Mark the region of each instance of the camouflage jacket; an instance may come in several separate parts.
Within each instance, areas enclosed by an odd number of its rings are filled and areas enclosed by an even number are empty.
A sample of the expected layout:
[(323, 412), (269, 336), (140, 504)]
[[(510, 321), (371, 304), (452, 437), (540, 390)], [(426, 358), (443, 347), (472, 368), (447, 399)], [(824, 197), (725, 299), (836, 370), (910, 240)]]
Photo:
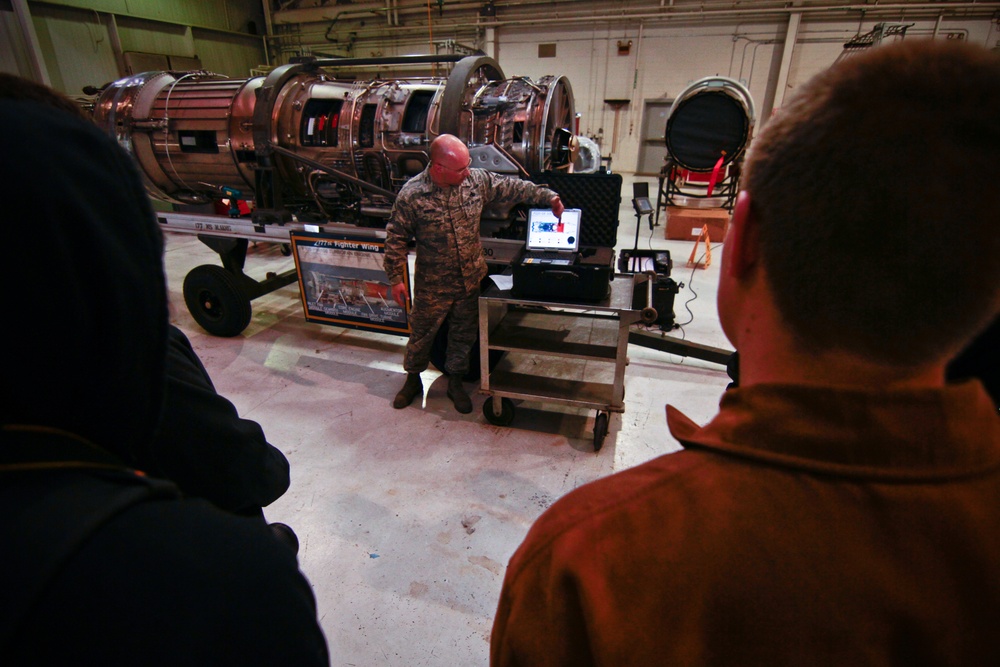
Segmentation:
[(401, 283), (407, 258), (407, 245), (411, 238), (416, 240), (416, 287), (445, 292), (472, 291), (488, 273), (480, 239), (480, 219), (484, 205), (491, 203), (503, 205), (523, 202), (533, 205), (547, 206), (557, 193), (524, 180), (495, 174), (486, 170), (474, 169), (460, 186), (442, 188), (434, 184), (426, 169), (405, 184), (396, 199), (386, 231), (384, 268), (391, 284)]

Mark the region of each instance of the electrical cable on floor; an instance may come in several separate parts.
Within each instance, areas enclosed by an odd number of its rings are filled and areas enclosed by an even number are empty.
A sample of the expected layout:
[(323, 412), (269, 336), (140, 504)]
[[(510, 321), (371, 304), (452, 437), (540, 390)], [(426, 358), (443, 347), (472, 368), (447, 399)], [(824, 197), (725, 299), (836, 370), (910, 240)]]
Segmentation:
[(691, 317), (685, 322), (676, 324), (676, 326), (681, 329), (692, 322), (694, 318), (694, 313), (689, 309), (689, 304), (698, 298), (698, 295), (693, 288), (693, 279), (695, 271), (701, 263), (705, 256), (711, 252), (710, 246), (693, 264), (691, 271), (691, 275), (686, 286), (692, 293), (694, 296), (687, 300), (683, 305)]

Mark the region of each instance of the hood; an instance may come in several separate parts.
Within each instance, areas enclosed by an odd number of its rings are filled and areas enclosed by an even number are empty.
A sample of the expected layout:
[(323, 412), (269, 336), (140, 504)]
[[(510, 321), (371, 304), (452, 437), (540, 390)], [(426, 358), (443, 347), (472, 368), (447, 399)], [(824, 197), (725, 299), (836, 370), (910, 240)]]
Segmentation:
[(162, 406), (168, 310), (162, 255), (162, 236), (138, 174), (128, 154), (94, 125), (65, 111), (33, 101), (0, 99), (0, 159), (4, 166), (0, 192), (8, 243), (4, 261), (5, 352), (1, 412), (3, 423), (52, 427), (69, 431), (94, 442), (131, 464), (135, 447), (147, 439), (157, 425)]

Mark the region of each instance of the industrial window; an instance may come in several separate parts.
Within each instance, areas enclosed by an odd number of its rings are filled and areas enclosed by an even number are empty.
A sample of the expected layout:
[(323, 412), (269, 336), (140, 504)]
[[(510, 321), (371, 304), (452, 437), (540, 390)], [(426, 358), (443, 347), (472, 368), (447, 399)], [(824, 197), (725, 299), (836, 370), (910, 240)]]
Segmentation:
[(215, 130), (182, 130), (178, 132), (178, 141), (181, 152), (190, 153), (219, 153), (217, 138)]
[(556, 43), (549, 43), (547, 44), (538, 44), (538, 58), (552, 58), (556, 57)]
[(314, 99), (309, 100), (306, 104), (302, 114), (300, 130), (300, 143), (304, 146), (327, 146), (336, 147), (338, 143), (339, 118), (342, 104), (341, 100)]

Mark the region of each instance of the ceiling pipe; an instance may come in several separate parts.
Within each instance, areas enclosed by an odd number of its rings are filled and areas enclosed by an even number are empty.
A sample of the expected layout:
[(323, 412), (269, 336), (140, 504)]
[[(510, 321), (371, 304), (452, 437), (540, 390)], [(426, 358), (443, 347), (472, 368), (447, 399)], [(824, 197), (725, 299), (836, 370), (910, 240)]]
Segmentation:
[[(531, 19), (527, 20), (513, 20), (490, 22), (470, 23), (466, 21), (434, 23), (435, 27), (439, 32), (449, 32), (457, 34), (475, 34), (484, 29), (493, 29), (516, 25), (551, 25), (553, 19)], [(358, 38), (376, 38), (410, 33), (423, 34), (427, 32), (427, 26), (423, 24), (358, 28), (354, 27), (344, 28)], [(562, 19), (568, 22), (582, 23), (591, 22), (600, 24), (630, 22), (640, 20), (655, 24), (674, 22), (684, 23), (669, 16), (643, 16), (639, 17), (629, 16), (598, 17), (587, 17), (575, 19)], [(785, 10), (780, 12), (776, 11), (769, 15), (761, 15), (760, 18), (786, 19), (793, 11)], [(300, 33), (303, 37), (313, 33), (318, 36), (325, 34), (325, 28), (313, 31)], [(1000, 9), (1000, 3), (994, 3), (997, 8), (981, 14), (984, 16)], [(705, 23), (704, 17), (698, 16), (696, 23)], [(868, 12), (867, 19), (875, 16), (876, 12)], [(922, 18), (911, 14), (907, 18)], [(316, 44), (325, 43), (321, 40), (316, 40)], [(937, 18), (929, 15), (924, 18)], [(966, 19), (973, 16), (965, 15)], [(978, 7), (984, 8), (983, 4)]]
[[(1000, 2), (982, 3), (970, 2), (944, 6), (930, 3), (881, 5), (849, 5), (817, 7), (750, 8), (695, 11), (675, 11), (663, 13), (595, 15), (575, 17), (561, 16), (557, 19), (561, 22), (610, 22), (644, 20), (653, 21), (671, 21), (685, 18), (707, 20), (724, 18), (728, 19), (746, 17), (782, 17), (792, 14), (826, 14), (832, 16), (836, 14), (853, 14), (864, 11), (867, 18), (887, 14), (897, 14), (904, 10), (909, 18), (914, 18), (914, 12), (926, 12), (928, 17), (935, 17), (942, 14), (953, 14), (963, 11), (967, 15), (970, 10), (977, 15), (989, 15), (1000, 9)], [(507, 19), (496, 21), (482, 22), (478, 25), (489, 27), (511, 25), (552, 24), (553, 18), (547, 17), (526, 19)]]
[[(700, 5), (698, 10), (682, 10), (671, 1), (672, 9), (665, 12), (656, 11), (644, 14), (626, 13), (640, 8), (624, 9), (615, 14), (596, 14), (592, 11), (558, 12), (556, 20), (563, 23), (597, 23), (602, 24), (641, 21), (657, 24), (671, 23), (682, 24), (686, 22), (702, 24), (743, 18), (772, 19), (786, 19), (792, 14), (836, 18), (840, 15), (848, 16), (860, 13), (867, 19), (896, 14), (904, 10), (909, 18), (936, 18), (939, 26), (943, 16), (988, 16), (1000, 10), (1000, 2), (900, 3), (870, 5), (829, 3), (812, 6), (789, 6), (784, 3), (776, 3), (772, 6), (733, 9), (730, 2), (718, 9)], [(551, 12), (543, 17), (517, 18), (503, 18), (499, 20), (484, 20), (477, 12), (474, 20), (467, 16), (435, 23), (438, 32), (454, 35), (475, 34), (484, 29), (494, 29), (509, 26), (552, 25), (553, 21)], [(374, 39), (384, 37), (426, 34), (428, 27), (424, 24), (400, 25), (397, 12), (416, 14), (426, 13), (426, 0), (411, 0), (420, 3), (406, 6), (406, 0), (392, 0), (395, 17), (392, 26), (345, 27), (355, 38)], [(381, 5), (368, 4), (347, 6), (335, 13), (348, 20), (347, 15), (356, 13), (358, 7), (378, 7), (377, 13), (388, 11)], [(449, 12), (481, 8), (480, 2), (457, 2), (446, 5)], [(551, 6), (553, 0), (520, 0), (502, 4), (521, 8), (541, 3)], [(315, 44), (326, 44), (325, 39), (318, 37), (323, 31), (317, 31)], [(315, 15), (318, 9), (293, 10)], [(578, 0), (555, 0), (558, 5), (568, 1), (579, 5)], [(358, 19), (368, 18), (372, 12), (366, 10)], [(314, 43), (310, 40), (301, 44), (308, 47)], [(306, 37), (310, 32), (302, 32), (301, 36)]]
[[(338, 19), (343, 19), (347, 15), (355, 15), (362, 18), (372, 14), (378, 14), (389, 11), (381, 2), (374, 3), (357, 3), (349, 5), (292, 10), (281, 10), (274, 12), (273, 19), (275, 23), (283, 24), (294, 23), (323, 23)], [(392, 10), (396, 17), (395, 22), (398, 26), (398, 13), (426, 13), (426, 2), (402, 8), (400, 1), (396, 0)], [(467, 10), (479, 10), (482, 6), (482, 2), (452, 2), (445, 7), (450, 11)]]
[[(558, 21), (585, 22), (629, 21), (640, 19), (668, 21), (682, 19), (697, 19), (706, 20), (737, 17), (786, 16), (790, 13), (813, 14), (827, 14), (864, 12), (870, 16), (900, 13), (927, 12), (929, 16), (971, 11), (985, 15), (1000, 10), (1000, 2), (960, 2), (948, 3), (919, 2), (915, 3), (867, 4), (841, 4), (831, 3), (813, 6), (789, 6), (785, 3), (776, 3), (772, 6), (733, 8), (729, 2), (717, 9), (701, 4), (695, 9), (681, 9), (671, 3), (671, 8), (666, 11), (657, 11), (655, 7), (622, 8), (613, 14), (582, 10), (567, 12), (559, 11), (556, 17)], [(275, 23), (305, 23), (326, 22), (349, 14), (363, 19), (367, 14), (387, 11), (380, 3), (364, 3), (338, 7), (279, 11), (274, 14)], [(508, 25), (549, 24), (554, 20), (550, 11), (545, 17), (507, 18), (491, 21), (478, 21), (478, 25), (493, 27)], [(458, 2), (445, 5), (449, 12), (481, 9), (481, 2)], [(406, 6), (398, 0), (395, 11), (406, 14), (426, 11), (425, 4)], [(521, 8), (537, 4), (552, 5), (552, 0), (528, 0), (523, 2), (498, 4), (498, 10), (505, 5)]]

